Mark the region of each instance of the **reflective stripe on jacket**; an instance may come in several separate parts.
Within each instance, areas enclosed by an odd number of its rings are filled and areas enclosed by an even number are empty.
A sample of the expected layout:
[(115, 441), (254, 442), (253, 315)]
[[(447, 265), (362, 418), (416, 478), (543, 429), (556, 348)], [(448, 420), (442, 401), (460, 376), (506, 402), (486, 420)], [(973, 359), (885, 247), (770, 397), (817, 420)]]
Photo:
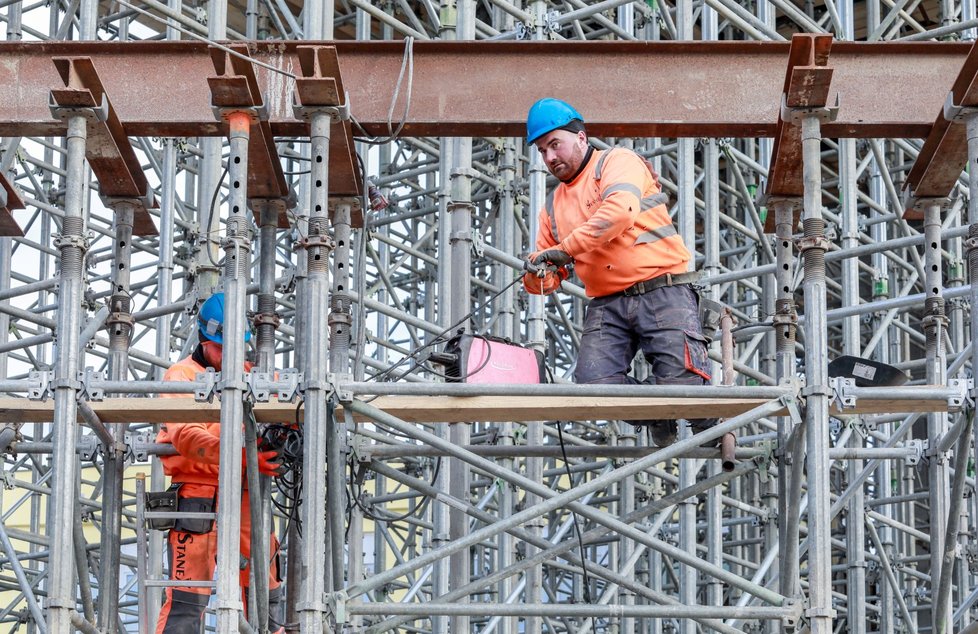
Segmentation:
[(594, 152), (588, 163), (572, 182), (559, 184), (548, 197), (546, 207), (540, 211), (536, 250), (558, 247), (575, 258), (575, 270), (590, 297), (598, 297), (616, 293), (638, 282), (666, 274), (687, 273), (690, 254), (672, 223), (660, 189), (642, 159), (632, 151), (622, 148)]

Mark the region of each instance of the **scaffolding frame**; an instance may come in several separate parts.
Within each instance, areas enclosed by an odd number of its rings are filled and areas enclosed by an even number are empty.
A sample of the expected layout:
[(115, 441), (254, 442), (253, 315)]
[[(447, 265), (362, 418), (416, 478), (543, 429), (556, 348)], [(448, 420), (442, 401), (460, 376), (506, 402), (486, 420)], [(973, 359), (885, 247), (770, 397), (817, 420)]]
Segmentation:
[[(667, 3), (427, 2), (249, 2), (246, 6), (82, 2), (3, 5), (7, 39), (79, 40), (91, 53), (98, 86), (84, 60), (36, 48), (56, 81), (22, 108), (47, 110), (43, 132), (13, 117), (3, 122), (0, 264), (0, 392), (0, 444), (5, 450), (1, 587), (13, 593), (0, 621), (31, 632), (148, 631), (160, 596), (136, 566), (159, 578), (163, 567), (159, 540), (130, 537), (146, 513), (127, 486), (129, 464), (162, 453), (146, 422), (220, 418), (224, 427), (219, 508), (237, 508), (245, 468), (237, 458), (258, 430), (238, 424), (252, 406), (259, 424), (300, 420), (304, 430), (302, 532), (264, 505), (288, 545), (288, 622), (301, 631), (655, 632), (676, 631), (950, 632), (973, 624), (978, 555), (970, 360), (978, 350), (978, 325), (968, 314), (978, 295), (978, 175), (963, 166), (978, 158), (978, 99), (970, 97), (974, 61), (967, 44), (941, 44), (957, 64), (920, 97), (929, 116), (899, 119), (927, 141), (847, 131), (836, 116), (831, 69), (847, 40), (975, 39), (975, 2), (761, 1), (751, 10), (727, 0)], [(737, 48), (717, 40), (793, 40), (780, 54), (786, 81), (776, 117), (755, 125), (776, 142), (732, 128), (692, 135), (609, 119), (588, 127), (597, 146), (624, 143), (652, 159), (674, 201), (676, 226), (696, 254), (709, 297), (729, 305), (725, 348), (713, 347), (718, 385), (693, 390), (651, 386), (475, 386), (444, 383), (419, 355), (459, 327), (525, 341), (543, 350), (562, 384), (573, 365), (586, 298), (573, 283), (549, 299), (524, 295), (512, 283), (531, 244), (547, 186), (546, 169), (517, 136), (521, 117), (500, 109), (495, 130), (459, 137), (465, 118), (424, 119), (419, 110), (436, 95), (411, 85), (429, 38), (464, 51), (471, 40), (703, 40), (703, 51)], [(210, 131), (155, 131), (130, 119), (117, 86), (124, 74), (99, 75), (98, 40), (158, 38), (223, 41), (209, 53)], [(177, 386), (159, 381), (173, 354), (190, 352), (197, 302), (220, 286), (230, 307), (223, 367), (242, 367), (246, 308), (257, 331), (254, 374), (213, 376)], [(237, 513), (219, 512), (214, 628), (221, 633), (257, 629), (268, 604), (241, 605), (237, 587)], [(377, 42), (393, 82), (367, 99), (345, 101), (363, 77), (333, 66), (325, 39)], [(875, 389), (828, 378), (828, 358), (859, 355), (895, 365), (912, 377), (908, 386)], [(658, 450), (621, 418), (691, 417), (725, 415), (719, 426)], [(235, 40), (269, 40), (296, 55), (271, 70), (240, 58), (259, 54)], [(738, 430), (737, 465), (725, 472), (705, 443)], [(299, 88), (285, 102), (270, 100), (269, 78), (288, 74)], [(525, 73), (545, 71), (543, 43), (526, 42)], [(482, 97), (512, 109), (515, 93)], [(97, 524), (99, 545), (88, 543), (84, 523)], [(151, 489), (164, 488), (158, 464), (152, 464)], [(196, 399), (139, 399), (168, 391)], [(30, 516), (25, 529), (11, 525), (22, 507)], [(473, 86), (484, 67), (463, 65)], [(366, 179), (352, 155), (355, 133)], [(372, 115), (349, 120), (366, 100)]]

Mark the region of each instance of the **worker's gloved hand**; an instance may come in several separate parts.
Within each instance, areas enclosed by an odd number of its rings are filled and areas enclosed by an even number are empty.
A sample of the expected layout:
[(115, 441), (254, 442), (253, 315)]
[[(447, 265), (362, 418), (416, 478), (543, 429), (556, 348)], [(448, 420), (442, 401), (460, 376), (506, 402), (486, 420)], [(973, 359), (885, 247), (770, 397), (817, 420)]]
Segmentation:
[(530, 260), (534, 265), (549, 264), (559, 268), (563, 267), (570, 263), (573, 259), (569, 254), (562, 250), (557, 248), (552, 248), (540, 252), (534, 253), (530, 255)]
[[(259, 473), (273, 477), (277, 477), (281, 475), (281, 463), (277, 462), (278, 456), (278, 452), (274, 450), (263, 451), (259, 450), (257, 453)], [(247, 464), (246, 454), (245, 453), (246, 449), (242, 448), (242, 464)]]
[(538, 268), (542, 275), (537, 272), (528, 271), (523, 278), (524, 286), (529, 293), (541, 295), (547, 295), (556, 291), (560, 286), (561, 282), (567, 278), (569, 274), (565, 267), (556, 268), (552, 267), (541, 268)]

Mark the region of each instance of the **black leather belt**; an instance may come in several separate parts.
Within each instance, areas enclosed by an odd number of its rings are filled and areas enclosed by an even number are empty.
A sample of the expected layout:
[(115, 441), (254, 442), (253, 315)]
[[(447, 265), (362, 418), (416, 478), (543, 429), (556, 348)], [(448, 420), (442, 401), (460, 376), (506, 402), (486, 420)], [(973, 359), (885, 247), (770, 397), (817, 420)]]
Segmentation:
[(697, 282), (700, 276), (698, 272), (690, 272), (681, 274), (672, 274), (668, 273), (646, 280), (637, 283), (621, 291), (621, 294), (628, 296), (633, 296), (647, 293), (662, 287), (693, 283)]

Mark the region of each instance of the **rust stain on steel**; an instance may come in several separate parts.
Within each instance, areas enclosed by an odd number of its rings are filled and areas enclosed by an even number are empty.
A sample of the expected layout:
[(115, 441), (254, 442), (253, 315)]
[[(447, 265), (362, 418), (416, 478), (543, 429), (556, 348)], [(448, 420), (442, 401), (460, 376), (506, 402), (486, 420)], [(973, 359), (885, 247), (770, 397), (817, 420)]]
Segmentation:
[(0, 207), (0, 236), (11, 236), (20, 237), (24, 236), (23, 231), (11, 214), (11, 210), (25, 208), (24, 204), (12, 182), (0, 171), (0, 184), (6, 196), (4, 205)]
[[(828, 105), (831, 81), (835, 71), (829, 61), (833, 43), (831, 35), (796, 34), (792, 37), (783, 87), (783, 100), (787, 108), (820, 108)], [(804, 165), (800, 126), (782, 120), (780, 110), (765, 193), (768, 197), (800, 197), (804, 194), (803, 171)], [(774, 232), (774, 214), (769, 214), (765, 224), (765, 231)]]
[[(774, 136), (789, 43), (768, 42), (415, 42), (411, 111), (403, 134), (521, 135), (526, 108), (538, 97), (558, 93), (581, 109), (595, 135), (732, 136)], [(64, 127), (46, 112), (47, 91), (61, 84), (49, 62), (51, 56), (86, 55), (94, 58), (109, 95), (121, 95), (115, 106), (129, 135), (199, 136), (223, 134), (211, 111), (206, 79), (212, 72), (206, 43), (187, 42), (3, 42), (0, 51), (0, 134), (58, 134)], [(842, 98), (839, 117), (824, 128), (825, 136), (925, 136), (970, 47), (963, 43), (838, 43), (832, 46), (833, 84)], [(354, 116), (372, 133), (386, 132), (388, 110), (402, 60), (403, 44), (395, 42), (334, 42)], [(254, 71), (269, 105), (270, 123), (274, 135), (301, 134), (307, 126), (292, 113), (293, 79), (258, 67)], [(248, 46), (256, 58), (297, 75), (296, 43), (261, 43)], [(404, 84), (394, 121), (403, 113)]]
[(157, 203), (148, 185), (145, 175), (112, 104), (111, 97), (105, 90), (92, 59), (86, 56), (72, 57), (55, 57), (52, 61), (67, 89), (51, 89), (50, 95), (60, 106), (99, 107), (105, 102), (107, 110), (103, 121), (88, 120), (87, 125), (88, 140), (86, 144), (86, 156), (99, 182), (101, 195), (110, 198), (142, 199), (144, 203), (134, 206), (133, 233), (139, 236), (158, 235), (158, 231), (146, 206), (155, 207)]
[[(934, 110), (937, 114), (932, 128), (904, 184), (904, 190), (918, 198), (937, 198), (949, 195), (967, 163), (968, 157), (965, 121), (945, 119), (943, 103)], [(951, 90), (954, 105), (969, 107), (978, 106), (978, 45), (973, 45), (963, 62)], [(920, 218), (923, 214), (911, 208), (904, 210), (904, 218)]]
[[(253, 70), (254, 65), (238, 56), (234, 56), (223, 50), (213, 47), (210, 51), (214, 69), (217, 74), (207, 78), (213, 104), (224, 109), (222, 116), (236, 109), (242, 109), (254, 113), (264, 105), (264, 99)], [(288, 188), (268, 121), (252, 115), (248, 148), (247, 192), (249, 197), (265, 199), (284, 198), (288, 196)], [(278, 219), (278, 226), (283, 229), (289, 226), (288, 218), (283, 212)], [(247, 54), (247, 48), (242, 45), (235, 45), (232, 49), (241, 54)], [(260, 222), (260, 211), (254, 210), (256, 222)]]

